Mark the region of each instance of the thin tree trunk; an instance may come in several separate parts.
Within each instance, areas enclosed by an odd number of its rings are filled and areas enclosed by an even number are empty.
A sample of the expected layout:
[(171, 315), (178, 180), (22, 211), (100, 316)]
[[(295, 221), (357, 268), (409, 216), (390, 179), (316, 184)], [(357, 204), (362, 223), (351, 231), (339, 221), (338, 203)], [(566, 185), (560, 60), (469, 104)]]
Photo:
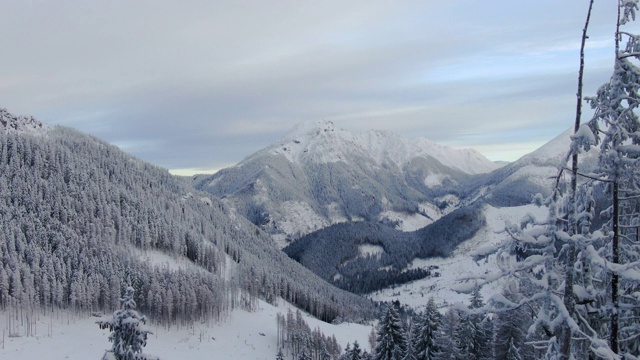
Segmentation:
[[(619, 309), (618, 302), (618, 290), (619, 278), (617, 274), (613, 273), (611, 281), (611, 298), (613, 309), (611, 320), (610, 346), (612, 351), (617, 354), (619, 350), (618, 341), (618, 313)], [(619, 194), (618, 181), (616, 180), (613, 184), (613, 209), (612, 230), (613, 234), (612, 243), (612, 262), (615, 264), (619, 264)]]
[[(619, 182), (618, 170), (613, 180), (613, 185), (612, 194), (613, 200), (612, 229), (612, 263), (617, 264), (619, 263)], [(618, 339), (618, 313), (619, 309), (618, 302), (618, 287), (619, 279), (617, 274), (612, 273), (611, 286), (611, 292), (612, 312), (610, 328), (611, 332), (609, 341), (611, 350), (616, 354), (619, 352)], [(619, 56), (620, 25), (621, 15), (621, 1), (618, 1), (617, 17), (615, 39), (615, 58), (616, 63), (620, 61)]]
[[(587, 32), (594, 0), (590, 0), (587, 15), (582, 33), (580, 53), (580, 64), (578, 78), (578, 87), (576, 95), (576, 116), (574, 124), (574, 134), (578, 131), (581, 123), (582, 105), (583, 76), (584, 72), (584, 51), (587, 37)], [(574, 282), (573, 269), (576, 257), (575, 244), (571, 243), (569, 245), (565, 267), (565, 275), (564, 304), (570, 315), (574, 313), (575, 299), (573, 295), (573, 284)], [(570, 206), (568, 217), (569, 217), (569, 234), (573, 235), (577, 233), (576, 212), (577, 177), (578, 173), (578, 152), (572, 154)], [(561, 344), (561, 351), (562, 359), (569, 359), (571, 356), (571, 344), (572, 332), (568, 325), (565, 325), (562, 335)]]

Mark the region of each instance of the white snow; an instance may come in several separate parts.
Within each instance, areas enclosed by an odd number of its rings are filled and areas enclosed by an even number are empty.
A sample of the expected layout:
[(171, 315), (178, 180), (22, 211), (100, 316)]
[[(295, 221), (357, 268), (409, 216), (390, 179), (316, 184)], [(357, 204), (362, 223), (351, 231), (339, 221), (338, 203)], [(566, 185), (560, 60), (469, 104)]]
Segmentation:
[(165, 269), (174, 271), (183, 270), (187, 270), (204, 271), (199, 267), (184, 257), (175, 258), (160, 251), (152, 249), (142, 251), (134, 246), (130, 247), (130, 251), (137, 253), (142, 261), (146, 262), (155, 267), (161, 269)]
[(6, 132), (14, 132), (25, 133), (36, 136), (40, 136), (45, 134), (50, 130), (54, 128), (53, 126), (43, 123), (31, 116), (16, 116), (10, 113), (5, 108), (0, 108), (0, 129), (2, 129)]
[(391, 221), (398, 222), (398, 224), (395, 228), (398, 230), (408, 232), (414, 231), (422, 228), (432, 223), (433, 220), (419, 213), (415, 213), (411, 214), (402, 212), (388, 211), (384, 211), (378, 215), (378, 220), (381, 221), (387, 219)]
[(553, 177), (558, 171), (557, 167), (547, 166), (541, 166), (530, 164), (519, 169), (502, 182), (502, 184), (508, 184), (514, 181), (525, 179), (542, 187), (547, 188), (552, 188), (555, 181)]
[(364, 256), (362, 257), (379, 255), (384, 253), (384, 249), (382, 246), (378, 245), (364, 244), (362, 244), (358, 246), (358, 250), (359, 256)]
[[(149, 337), (145, 352), (159, 357), (163, 360), (180, 359), (198, 360), (223, 359), (274, 359), (278, 350), (276, 346), (277, 332), (276, 317), (277, 313), (286, 314), (290, 305), (282, 301), (277, 308), (261, 300), (257, 313), (238, 310), (233, 311), (229, 319), (220, 324), (197, 323), (192, 326), (179, 328), (173, 326), (169, 329), (151, 324), (151, 328), (154, 334)], [(99, 359), (111, 345), (108, 340), (108, 330), (101, 330), (95, 323), (97, 317), (84, 317), (57, 310), (53, 316), (39, 314), (36, 321), (31, 324), (35, 326), (34, 336), (26, 336), (26, 327), (20, 327), (10, 336), (6, 311), (0, 314), (0, 328), (4, 330), (4, 337), (0, 338), (0, 359), (68, 359), (72, 360)], [(343, 350), (346, 344), (357, 340), (363, 349), (370, 351), (367, 338), (372, 326), (346, 323), (338, 325), (327, 324), (305, 314), (305, 319), (312, 330), (318, 326), (325, 335), (335, 335)]]
[[(304, 202), (294, 201), (287, 201), (282, 204), (281, 208), (283, 213), (281, 218), (284, 220), (277, 221), (277, 228), (283, 232), (288, 236), (295, 238), (308, 234), (316, 230), (326, 227), (330, 225), (324, 218), (316, 213), (310, 205)], [(277, 241), (277, 245), (282, 248), (288, 244)]]
[(338, 128), (330, 121), (312, 121), (300, 123), (296, 126), (279, 141), (262, 151), (258, 152), (255, 156), (266, 152), (273, 155), (281, 154), (292, 162), (300, 162), (304, 159), (317, 163), (326, 163), (341, 162), (350, 163), (350, 159), (359, 158), (369, 159), (377, 166), (391, 165), (400, 168), (417, 158), (433, 157), (446, 166), (471, 174), (487, 173), (500, 167), (500, 165), (490, 161), (478, 152), (472, 149), (464, 149), (460, 150), (437, 144), (424, 138), (408, 139), (389, 131), (381, 131), (373, 130), (361, 132), (352, 132)]
[(424, 180), (424, 184), (429, 188), (432, 188), (442, 186), (444, 180), (448, 178), (448, 176), (443, 174), (432, 173), (432, 174), (427, 175)]
[[(545, 219), (548, 210), (531, 205), (513, 207), (497, 208), (487, 205), (484, 210), (487, 221), (487, 225), (479, 231), (473, 238), (459, 246), (451, 257), (447, 258), (415, 259), (409, 268), (426, 268), (430, 266), (439, 266), (433, 271), (441, 273), (439, 277), (432, 277), (412, 282), (399, 287), (386, 289), (370, 294), (370, 298), (377, 301), (386, 301), (397, 300), (416, 309), (424, 308), (430, 296), (442, 306), (458, 302), (467, 303), (469, 295), (454, 290), (466, 286), (460, 279), (473, 278), (480, 274), (492, 272), (496, 268), (495, 259), (490, 257), (477, 263), (473, 260), (469, 253), (478, 248), (498, 243), (505, 238), (506, 234), (502, 233), (506, 221), (517, 222), (529, 213), (540, 219)], [(485, 299), (499, 291), (501, 283), (494, 283), (482, 288), (481, 293)]]
[(331, 220), (332, 223), (338, 223), (345, 222), (349, 220), (344, 214), (340, 206), (341, 205), (336, 202), (334, 202), (326, 206), (327, 210), (328, 216)]

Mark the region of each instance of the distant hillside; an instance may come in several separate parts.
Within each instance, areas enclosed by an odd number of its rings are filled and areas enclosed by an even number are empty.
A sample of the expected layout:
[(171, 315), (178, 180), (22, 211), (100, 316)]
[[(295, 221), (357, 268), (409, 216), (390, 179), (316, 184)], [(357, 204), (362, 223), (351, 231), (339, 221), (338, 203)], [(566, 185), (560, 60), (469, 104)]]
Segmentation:
[(316, 230), (341, 222), (364, 220), (385, 222), (399, 229), (412, 230), (428, 225), (457, 207), (461, 197), (466, 196), (465, 190), (475, 174), (486, 173), (500, 167), (473, 150), (457, 150), (433, 143), (425, 139), (409, 140), (388, 131), (372, 131), (357, 133), (335, 128), (332, 122), (303, 123), (276, 143), (250, 156), (237, 165), (212, 175), (194, 177), (195, 186), (229, 203), (252, 222), (271, 234), (282, 248), (290, 241)]
[(366, 300), (330, 286), (275, 248), (270, 238), (253, 225), (215, 199), (194, 191), (186, 180), (172, 176), (165, 170), (140, 161), (97, 139), (67, 128), (47, 126), (30, 117), (17, 117), (0, 108), (0, 309), (20, 307), (49, 309), (59, 307), (89, 312), (97, 310), (111, 311), (117, 307), (123, 286), (129, 282), (137, 289), (136, 302), (141, 310), (157, 321), (171, 322), (223, 317), (234, 307), (252, 308), (259, 298), (273, 301), (280, 296), (324, 320), (330, 321), (336, 317), (359, 318), (371, 316), (371, 304)]
[[(472, 192), (476, 194), (475, 197), (482, 197), (487, 202), (495, 206), (517, 206), (529, 204), (535, 194), (540, 193), (548, 196), (554, 185), (560, 166), (566, 166), (568, 150), (573, 130), (567, 130), (533, 152), (489, 174), (479, 176), (475, 178)], [(581, 172), (588, 173), (596, 163), (598, 154), (595, 147), (589, 152), (580, 156)]]

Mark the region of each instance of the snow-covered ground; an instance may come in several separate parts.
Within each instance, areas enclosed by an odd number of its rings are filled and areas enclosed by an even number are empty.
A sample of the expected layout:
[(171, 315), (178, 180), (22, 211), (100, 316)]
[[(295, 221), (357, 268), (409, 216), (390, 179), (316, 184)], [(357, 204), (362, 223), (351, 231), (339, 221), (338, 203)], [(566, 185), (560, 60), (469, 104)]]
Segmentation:
[(433, 220), (428, 218), (421, 214), (417, 213), (411, 214), (402, 212), (388, 211), (384, 211), (378, 215), (378, 220), (382, 221), (386, 219), (392, 222), (395, 222), (399, 225), (395, 226), (396, 231), (397, 230), (409, 232), (418, 230), (425, 227), (433, 222)]
[(368, 256), (373, 256), (382, 254), (385, 252), (383, 247), (379, 245), (363, 244), (362, 244), (358, 246), (358, 250), (359, 256), (365, 257)]
[[(165, 327), (150, 325), (155, 333), (148, 340), (145, 353), (157, 356), (164, 360), (169, 359), (209, 360), (214, 359), (274, 359), (277, 352), (276, 342), (277, 337), (276, 314), (286, 314), (290, 305), (283, 302), (277, 307), (260, 301), (258, 312), (235, 310), (224, 323), (207, 325), (198, 323), (189, 328)], [(35, 322), (35, 336), (24, 336), (27, 327), (19, 327), (17, 335), (9, 336), (7, 313), (0, 311), (0, 359), (19, 359), (23, 360), (38, 359), (60, 360), (65, 359), (100, 359), (106, 349), (111, 348), (108, 339), (109, 330), (101, 330), (94, 322), (99, 318), (74, 316), (65, 312), (60, 312), (54, 317), (40, 315)], [(326, 324), (308, 315), (304, 318), (312, 329), (319, 327), (325, 335), (335, 335), (343, 350), (346, 344), (357, 340), (363, 349), (370, 351), (367, 338), (372, 326), (345, 323), (338, 325)]]
[[(439, 267), (435, 271), (440, 273), (440, 277), (433, 277), (412, 282), (404, 285), (375, 292), (369, 296), (372, 300), (383, 301), (397, 300), (416, 309), (422, 309), (426, 304), (430, 296), (437, 302), (440, 306), (457, 302), (468, 303), (469, 294), (459, 293), (453, 290), (461, 284), (460, 280), (496, 270), (495, 258), (491, 257), (476, 263), (468, 254), (479, 247), (491, 244), (495, 244), (505, 239), (506, 234), (502, 233), (506, 220), (517, 224), (526, 214), (531, 214), (539, 220), (545, 219), (547, 214), (546, 208), (539, 208), (533, 205), (514, 207), (497, 208), (487, 205), (484, 210), (488, 225), (483, 228), (470, 240), (460, 245), (449, 258), (417, 259), (411, 264), (410, 268), (426, 268), (434, 265)], [(501, 283), (493, 283), (483, 288), (481, 292), (485, 300), (494, 293), (499, 292)]]

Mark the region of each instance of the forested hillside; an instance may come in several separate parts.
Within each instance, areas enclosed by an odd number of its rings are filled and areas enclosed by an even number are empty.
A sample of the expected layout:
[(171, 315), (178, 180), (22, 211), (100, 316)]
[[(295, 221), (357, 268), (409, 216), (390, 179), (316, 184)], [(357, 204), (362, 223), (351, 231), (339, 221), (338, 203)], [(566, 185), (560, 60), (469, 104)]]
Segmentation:
[[(242, 217), (235, 215), (218, 201), (194, 192), (187, 181), (170, 175), (167, 171), (135, 159), (109, 144), (67, 128), (45, 126), (32, 118), (16, 117), (2, 109), (0, 113), (0, 308), (72, 308), (80, 311), (111, 310), (117, 307), (122, 288), (129, 283), (136, 289), (136, 300), (141, 310), (156, 321), (170, 322), (223, 317), (231, 308), (240, 306), (251, 308), (259, 297), (271, 302), (280, 296), (324, 320), (330, 321), (336, 317), (362, 318), (370, 315), (371, 304), (366, 300), (330, 286), (275, 248), (270, 238)], [(144, 257), (180, 260), (189, 266), (176, 267), (143, 261)]]
[[(374, 222), (354, 222), (337, 224), (310, 234), (296, 241), (284, 249), (285, 253), (324, 279), (344, 289), (358, 293), (367, 293), (386, 287), (434, 275), (430, 269), (406, 269), (415, 258), (427, 258), (437, 256), (447, 257), (462, 242), (471, 238), (486, 223), (482, 211), (482, 204), (478, 203), (455, 211), (423, 229), (413, 232), (402, 232)], [(363, 247), (376, 246), (380, 251), (376, 253), (366, 253), (362, 251)]]

